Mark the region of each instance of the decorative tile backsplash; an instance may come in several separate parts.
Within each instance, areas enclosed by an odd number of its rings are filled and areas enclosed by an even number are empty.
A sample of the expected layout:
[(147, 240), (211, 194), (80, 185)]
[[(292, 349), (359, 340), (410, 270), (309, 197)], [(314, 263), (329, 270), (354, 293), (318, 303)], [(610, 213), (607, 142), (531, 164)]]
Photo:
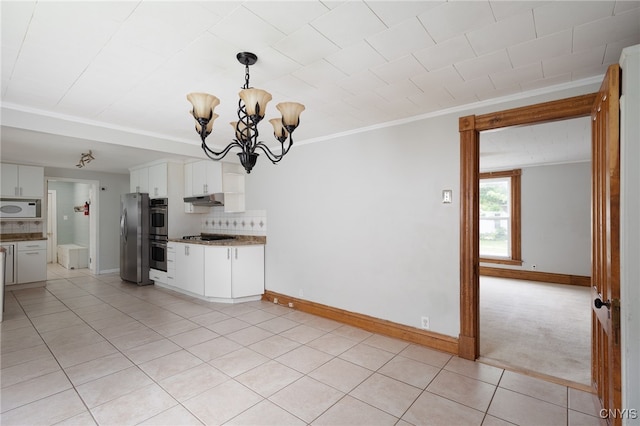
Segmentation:
[(202, 218), (201, 227), (201, 232), (208, 233), (215, 233), (235, 235), (248, 235), (267, 236), (267, 218), (265, 210), (256, 210), (237, 213), (225, 213), (223, 207), (213, 207), (211, 213)]
[(38, 233), (42, 233), (44, 229), (44, 223), (41, 219), (35, 220), (30, 220), (27, 219), (23, 220), (6, 220), (0, 221), (0, 234), (17, 234)]

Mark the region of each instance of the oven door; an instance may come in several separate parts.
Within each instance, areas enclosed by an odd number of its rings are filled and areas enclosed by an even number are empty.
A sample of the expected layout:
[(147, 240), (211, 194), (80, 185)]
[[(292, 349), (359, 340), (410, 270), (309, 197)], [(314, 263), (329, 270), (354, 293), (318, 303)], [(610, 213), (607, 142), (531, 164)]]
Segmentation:
[(168, 225), (167, 206), (154, 206), (150, 208), (150, 219), (149, 234), (153, 235), (168, 236)]
[(164, 239), (150, 239), (150, 260), (149, 264), (151, 269), (154, 269), (166, 272), (167, 270), (167, 241)]

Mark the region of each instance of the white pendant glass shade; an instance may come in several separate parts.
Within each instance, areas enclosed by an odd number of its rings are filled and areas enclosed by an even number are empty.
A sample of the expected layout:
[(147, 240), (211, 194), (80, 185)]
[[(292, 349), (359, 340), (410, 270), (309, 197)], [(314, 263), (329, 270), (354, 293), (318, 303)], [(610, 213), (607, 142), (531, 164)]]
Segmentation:
[(295, 129), (299, 123), (299, 117), (301, 113), (305, 110), (305, 106), (299, 103), (293, 102), (286, 102), (282, 103), (279, 103), (276, 107), (282, 115), (282, 124), (287, 127)]
[(193, 108), (191, 112), (195, 119), (210, 119), (216, 106), (220, 104), (220, 100), (216, 97), (212, 95), (205, 93), (197, 92), (187, 94), (187, 100), (192, 104)]
[(252, 88), (250, 89), (244, 89), (239, 92), (239, 96), (244, 103), (248, 116), (258, 116), (262, 119), (265, 114), (268, 102), (272, 100), (272, 95), (264, 90)]
[(274, 134), (276, 138), (279, 138), (286, 137), (288, 134), (287, 130), (283, 127), (281, 118), (276, 118), (278, 119), (270, 119), (269, 121), (272, 125), (274, 129)]

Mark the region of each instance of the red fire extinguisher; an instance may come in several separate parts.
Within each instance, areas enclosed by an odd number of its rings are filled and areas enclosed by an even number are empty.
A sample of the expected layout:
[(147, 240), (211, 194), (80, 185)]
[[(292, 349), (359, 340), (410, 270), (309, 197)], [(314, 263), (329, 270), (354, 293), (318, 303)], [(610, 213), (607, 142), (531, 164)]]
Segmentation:
[(84, 215), (87, 216), (89, 215), (89, 210), (90, 206), (89, 202), (85, 202), (84, 207)]

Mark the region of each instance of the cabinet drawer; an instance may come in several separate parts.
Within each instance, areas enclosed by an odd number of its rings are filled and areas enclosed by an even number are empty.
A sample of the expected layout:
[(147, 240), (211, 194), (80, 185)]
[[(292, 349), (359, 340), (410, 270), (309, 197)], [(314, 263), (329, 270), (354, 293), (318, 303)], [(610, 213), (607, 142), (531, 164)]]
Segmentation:
[(166, 283), (167, 281), (167, 272), (162, 271), (154, 269), (150, 269), (149, 276), (150, 279), (161, 283)]
[(47, 246), (47, 241), (45, 240), (38, 240), (34, 241), (21, 241), (17, 242), (17, 250), (19, 251), (42, 250), (46, 250)]

